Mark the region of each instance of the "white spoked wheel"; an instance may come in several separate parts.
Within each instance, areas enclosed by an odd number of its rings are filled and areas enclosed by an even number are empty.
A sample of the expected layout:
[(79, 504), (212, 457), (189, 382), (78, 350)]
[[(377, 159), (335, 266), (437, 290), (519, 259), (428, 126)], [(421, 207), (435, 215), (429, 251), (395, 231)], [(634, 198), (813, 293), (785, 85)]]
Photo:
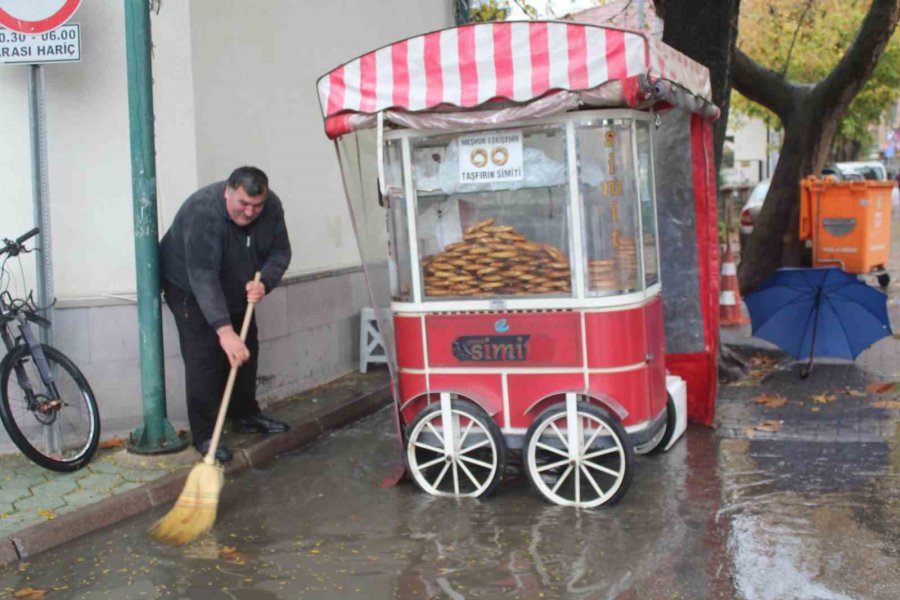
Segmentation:
[(567, 394), (567, 404), (557, 404), (543, 411), (530, 426), (525, 439), (525, 453), (526, 471), (530, 481), (546, 498), (555, 504), (588, 508), (613, 504), (625, 494), (632, 476), (633, 464), (633, 451), (621, 424), (605, 410), (584, 401), (576, 401), (573, 394)]
[(506, 462), (506, 446), (500, 429), (489, 415), (475, 403), (462, 399), (451, 400), (448, 394), (442, 394), (441, 402), (432, 404), (421, 411), (407, 429), (405, 456), (409, 473), (418, 486), (431, 495), (457, 497), (482, 497), (492, 493), (502, 477)]

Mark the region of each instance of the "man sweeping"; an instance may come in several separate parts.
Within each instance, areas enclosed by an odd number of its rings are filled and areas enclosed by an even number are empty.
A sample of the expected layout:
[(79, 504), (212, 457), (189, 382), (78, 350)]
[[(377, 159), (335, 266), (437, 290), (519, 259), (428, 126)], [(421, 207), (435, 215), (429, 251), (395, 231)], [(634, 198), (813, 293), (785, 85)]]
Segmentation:
[[(231, 367), (239, 366), (228, 411), (233, 431), (239, 433), (275, 433), (288, 431), (289, 425), (262, 415), (256, 399), (258, 341), (255, 320), (251, 320), (245, 343), (238, 334), (247, 304), (257, 302), (278, 285), (290, 262), (291, 252), (281, 200), (269, 189), (267, 175), (258, 168), (246, 166), (235, 170), (227, 180), (211, 184), (192, 194), (182, 206), (161, 242), (162, 285), (166, 301), (175, 318), (185, 370), (188, 416), (194, 445), (201, 454), (207, 454), (219, 406)], [(233, 458), (230, 450), (219, 443), (214, 458), (223, 463)], [(252, 281), (257, 270), (262, 274), (259, 282)]]

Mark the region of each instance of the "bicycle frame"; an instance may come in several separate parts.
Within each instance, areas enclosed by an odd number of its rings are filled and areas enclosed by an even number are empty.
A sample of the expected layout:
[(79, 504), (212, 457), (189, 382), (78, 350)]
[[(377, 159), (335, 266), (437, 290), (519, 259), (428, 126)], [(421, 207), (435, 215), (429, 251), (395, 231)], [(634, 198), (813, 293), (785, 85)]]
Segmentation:
[[(6, 301), (3, 293), (0, 297), (0, 336), (8, 352), (12, 352), (20, 342), (27, 346), (41, 377), (55, 397), (59, 396), (55, 383), (39, 339), (35, 335), (29, 323), (30, 320), (42, 327), (49, 328), (50, 322), (33, 311), (14, 307)], [(30, 410), (36, 410), (37, 402), (37, 397), (21, 363), (14, 367), (19, 386), (25, 393), (28, 404)], [(14, 321), (19, 331), (19, 336), (14, 337), (10, 332), (10, 325)]]

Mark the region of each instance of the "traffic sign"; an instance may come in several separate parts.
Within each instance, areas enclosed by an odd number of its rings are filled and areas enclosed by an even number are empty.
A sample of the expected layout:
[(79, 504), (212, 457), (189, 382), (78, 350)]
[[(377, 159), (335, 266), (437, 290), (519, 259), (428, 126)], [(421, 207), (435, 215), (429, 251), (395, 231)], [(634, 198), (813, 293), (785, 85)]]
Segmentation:
[(37, 64), (80, 61), (81, 55), (80, 25), (76, 24), (66, 24), (52, 31), (36, 35), (28, 35), (0, 28), (0, 64)]
[(68, 21), (80, 5), (81, 0), (0, 0), (0, 26), (7, 28), (15, 32), (31, 35), (46, 33), (60, 27)]

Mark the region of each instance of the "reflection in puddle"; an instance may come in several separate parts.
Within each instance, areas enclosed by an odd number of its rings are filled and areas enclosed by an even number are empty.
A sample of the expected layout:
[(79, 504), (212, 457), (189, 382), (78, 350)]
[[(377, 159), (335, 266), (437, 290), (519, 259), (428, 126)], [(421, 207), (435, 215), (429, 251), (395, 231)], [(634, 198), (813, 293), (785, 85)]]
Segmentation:
[(817, 569), (804, 558), (804, 551), (810, 541), (808, 535), (803, 535), (794, 527), (773, 526), (757, 516), (749, 514), (739, 514), (732, 519), (729, 546), (735, 567), (735, 584), (738, 591), (749, 600), (854, 600), (854, 598), (831, 590), (816, 581), (818, 575)]
[(898, 506), (896, 500), (896, 471), (889, 444), (797, 442), (762, 442), (730, 439), (721, 441), (719, 454), (723, 504), (717, 516), (729, 523), (728, 544), (736, 593), (748, 600), (817, 600), (896, 599), (900, 593), (900, 578), (896, 574)]

